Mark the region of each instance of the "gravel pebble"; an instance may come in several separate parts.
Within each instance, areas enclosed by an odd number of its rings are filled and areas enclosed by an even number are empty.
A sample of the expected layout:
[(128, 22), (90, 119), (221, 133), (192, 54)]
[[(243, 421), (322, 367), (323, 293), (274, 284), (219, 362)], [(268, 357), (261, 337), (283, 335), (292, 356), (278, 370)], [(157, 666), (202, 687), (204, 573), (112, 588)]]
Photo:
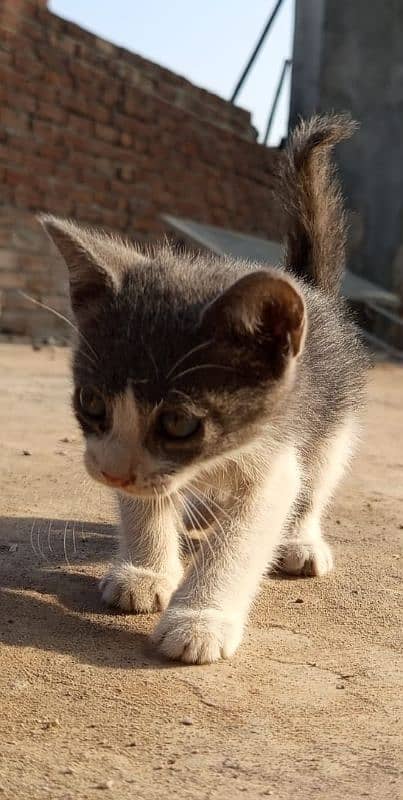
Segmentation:
[(96, 788), (104, 790), (112, 789), (114, 784), (113, 780), (109, 780), (111, 779), (107, 780), (106, 780), (99, 783)]

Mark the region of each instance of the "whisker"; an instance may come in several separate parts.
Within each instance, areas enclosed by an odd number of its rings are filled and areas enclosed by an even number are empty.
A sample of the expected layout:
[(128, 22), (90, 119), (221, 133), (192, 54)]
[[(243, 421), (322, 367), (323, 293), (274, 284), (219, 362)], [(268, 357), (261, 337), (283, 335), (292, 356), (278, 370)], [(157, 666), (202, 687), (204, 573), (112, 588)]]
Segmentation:
[(144, 348), (152, 363), (156, 375), (157, 381), (159, 378), (159, 372), (158, 367), (156, 363), (155, 358), (152, 351), (147, 347), (145, 345), (143, 339), (143, 344)]
[[(196, 500), (202, 504), (206, 510), (209, 515), (210, 513), (222, 534), (224, 540), (227, 539), (227, 535), (221, 523), (218, 519), (214, 513), (212, 509), (207, 506), (204, 500), (204, 498), (200, 497), (199, 498), (195, 495)], [(188, 491), (193, 492), (192, 488), (188, 488)], [(214, 527), (212, 531), (214, 532)], [(214, 534), (217, 535), (217, 532)]]
[(193, 398), (188, 394), (180, 390), (174, 388), (169, 391), (183, 397), (186, 400), (190, 401), (191, 404), (195, 403), (194, 402)]
[[(188, 551), (190, 555), (191, 564), (193, 565), (194, 569), (194, 574), (196, 579), (195, 588), (197, 589), (200, 584), (200, 576), (198, 568), (197, 559), (197, 553), (195, 549), (194, 544), (192, 540), (184, 530), (183, 533), (184, 537), (189, 545), (190, 550)], [(190, 598), (192, 593), (190, 589), (188, 594), (183, 598), (187, 600)]]
[(185, 370), (173, 376), (173, 380), (175, 381), (184, 376), (193, 372), (201, 369), (212, 368), (222, 369), (228, 371), (236, 372), (236, 369), (228, 365), (219, 364), (215, 364), (205, 363), (207, 364), (196, 365)]
[(171, 368), (166, 375), (166, 381), (170, 378), (177, 367), (181, 364), (189, 357), (194, 353), (212, 344), (214, 340), (210, 339), (192, 348), (179, 358)]
[(149, 382), (149, 380), (148, 378), (142, 379), (135, 379), (129, 378), (129, 383), (134, 385), (145, 384)]
[(92, 347), (86, 338), (81, 332), (75, 324), (64, 315), (61, 312), (57, 311), (46, 304), (29, 295), (22, 290), (18, 290), (18, 293), (25, 299), (42, 308), (53, 314), (57, 317), (61, 319), (73, 329), (80, 337), (92, 353), (96, 360), (96, 363), (99, 363), (99, 358), (96, 352)]
[(66, 521), (64, 530), (63, 539), (63, 544), (65, 559), (66, 563), (68, 567), (72, 567), (70, 562), (67, 555), (66, 545), (67, 535), (68, 525), (68, 521)]
[(37, 542), (38, 550), (40, 555), (44, 560), (48, 561), (48, 560), (41, 546), (41, 534), (42, 532), (40, 527), (39, 530), (37, 532)]
[[(194, 515), (198, 515), (205, 524), (209, 527), (208, 521), (199, 509), (193, 505), (189, 497), (185, 498), (186, 505), (189, 503), (192, 509), (192, 512), (189, 512), (192, 520), (194, 519)], [(215, 554), (210, 541), (208, 533), (200, 528), (195, 527), (203, 536), (203, 541), (205, 541), (214, 559)]]
[(51, 542), (51, 533), (53, 521), (51, 520), (49, 520), (48, 530), (47, 535), (47, 542), (48, 548), (51, 553), (53, 553), (53, 550)]
[[(224, 514), (227, 518), (231, 520), (232, 518), (230, 514), (215, 501), (213, 497), (209, 493), (208, 499), (208, 503), (212, 503), (217, 509), (220, 513)], [(193, 483), (191, 486), (191, 491), (195, 494), (196, 499), (199, 494), (201, 501), (206, 499), (202, 493), (200, 489), (198, 489)], [(214, 489), (213, 485), (210, 489)]]
[(38, 555), (37, 551), (34, 544), (34, 536), (35, 520), (33, 520), (30, 532), (30, 540), (31, 548), (35, 556), (37, 557)]
[(160, 520), (161, 520), (162, 512), (162, 501), (161, 496), (160, 496), (157, 491), (156, 502), (156, 506), (159, 519)]
[[(182, 505), (190, 516), (191, 520), (195, 523), (195, 530), (202, 534), (201, 528), (198, 524), (197, 519), (192, 512), (191, 508), (186, 505), (185, 508), (186, 498), (180, 493), (180, 497), (182, 501)], [(199, 551), (201, 554), (202, 566), (202, 573), (205, 569), (205, 561), (203, 548), (204, 547), (200, 546)], [(188, 536), (189, 543), (192, 537)], [(193, 545), (193, 540), (192, 543)]]
[(76, 555), (77, 551), (76, 545), (75, 526), (75, 524), (73, 520), (72, 522), (72, 532), (73, 550), (73, 555)]
[(197, 557), (191, 537), (188, 536), (182, 521), (179, 515), (171, 496), (167, 495), (169, 503), (178, 521), (179, 527), (184, 537), (188, 543), (190, 548), (190, 553), (191, 563), (193, 564), (196, 576), (196, 588), (200, 583), (200, 579), (197, 562)]

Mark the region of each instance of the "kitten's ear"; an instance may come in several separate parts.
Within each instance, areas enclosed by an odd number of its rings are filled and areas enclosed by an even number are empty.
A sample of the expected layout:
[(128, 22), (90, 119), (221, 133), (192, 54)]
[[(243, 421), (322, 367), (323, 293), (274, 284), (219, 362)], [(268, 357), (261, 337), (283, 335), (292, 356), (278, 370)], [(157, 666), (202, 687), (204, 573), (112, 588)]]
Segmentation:
[[(124, 271), (123, 264), (114, 251), (114, 241), (105, 234), (82, 227), (69, 220), (65, 220), (49, 215), (40, 215), (39, 220), (59, 250), (69, 270), (71, 302), (73, 310), (77, 316), (86, 311), (94, 303), (101, 300), (103, 295), (107, 292), (116, 292), (121, 284)], [(116, 250), (123, 246), (115, 243)]]
[(205, 308), (202, 318), (202, 324), (220, 332), (235, 335), (244, 338), (248, 336), (257, 341), (267, 342), (296, 357), (303, 349), (306, 325), (306, 313), (305, 302), (294, 282), (283, 276), (277, 276), (274, 271), (255, 271), (241, 278)]

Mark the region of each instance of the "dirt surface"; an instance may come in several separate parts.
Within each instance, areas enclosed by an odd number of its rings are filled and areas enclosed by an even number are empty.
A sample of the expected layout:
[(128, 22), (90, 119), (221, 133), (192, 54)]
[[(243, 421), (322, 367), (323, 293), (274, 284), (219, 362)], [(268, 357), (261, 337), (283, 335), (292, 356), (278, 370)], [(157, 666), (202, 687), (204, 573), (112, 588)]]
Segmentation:
[(403, 529), (403, 368), (382, 364), (373, 371), (370, 383), (370, 402), (360, 455), (340, 492), (326, 527), (338, 561), (335, 573), (323, 579), (265, 579), (243, 646), (232, 660), (207, 667), (185, 667), (161, 661), (146, 639), (156, 618), (111, 614), (101, 606), (96, 583), (114, 550), (114, 511), (111, 499), (87, 478), (81, 465), (81, 439), (69, 408), (68, 350), (47, 348), (37, 353), (25, 345), (0, 346), (1, 488), (0, 558), (1, 703), (0, 732), (0, 797), (40, 799), (107, 798), (186, 798), (210, 800), (225, 798), (367, 798), (396, 799), (399, 795), (398, 762), (399, 722), (397, 705), (399, 624), (398, 607), (399, 540)]

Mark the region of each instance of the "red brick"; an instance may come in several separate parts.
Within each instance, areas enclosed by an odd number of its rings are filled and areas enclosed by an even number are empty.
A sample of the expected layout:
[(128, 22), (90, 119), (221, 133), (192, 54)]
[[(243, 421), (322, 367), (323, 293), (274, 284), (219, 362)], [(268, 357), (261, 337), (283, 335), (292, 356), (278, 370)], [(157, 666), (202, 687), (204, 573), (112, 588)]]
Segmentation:
[(107, 142), (112, 143), (118, 142), (120, 137), (119, 131), (115, 128), (111, 126), (100, 124), (95, 124), (95, 135), (99, 138)]
[(125, 182), (129, 182), (133, 181), (134, 175), (134, 171), (132, 166), (128, 164), (124, 164), (124, 165), (120, 167), (118, 171), (118, 175), (121, 180)]
[(104, 90), (102, 97), (103, 102), (108, 106), (115, 107), (121, 95), (122, 91), (122, 86), (116, 83), (112, 83)]
[(106, 125), (112, 121), (112, 114), (111, 109), (106, 106), (100, 105), (98, 101), (94, 102), (92, 100), (91, 105), (91, 115), (95, 121), (101, 124)]
[(64, 36), (59, 38), (57, 45), (62, 51), (66, 53), (71, 57), (75, 58), (78, 54), (80, 49), (80, 45), (76, 40), (68, 36)]
[(106, 209), (102, 209), (101, 217), (102, 221), (102, 224), (111, 229), (120, 230), (125, 229), (128, 222), (128, 218), (127, 214), (120, 212)]
[(81, 221), (89, 223), (96, 225), (102, 225), (101, 210), (99, 207), (94, 205), (90, 206), (84, 205), (78, 203), (74, 205), (74, 216)]
[(96, 193), (104, 193), (109, 192), (110, 188), (110, 182), (103, 177), (98, 175), (93, 172), (82, 171), (79, 175), (80, 175), (80, 181), (84, 184), (91, 187)]
[(57, 142), (61, 142), (63, 137), (63, 130), (55, 124), (50, 122), (44, 121), (34, 118), (33, 123), (33, 127), (34, 135), (46, 141), (52, 141), (53, 143)]
[(98, 69), (92, 65), (87, 63), (82, 60), (78, 61), (72, 60), (70, 63), (70, 70), (72, 74), (77, 80), (79, 86), (81, 82), (82, 83), (93, 83), (102, 79), (102, 71)]
[(127, 159), (127, 153), (124, 149), (100, 139), (95, 138), (88, 144), (87, 142), (87, 149), (93, 154), (114, 162), (120, 159)]
[(25, 277), (23, 273), (19, 273), (11, 271), (9, 272), (1, 270), (0, 273), (0, 289), (17, 289), (25, 287)]
[(69, 114), (68, 119), (68, 128), (74, 132), (84, 136), (89, 136), (93, 134), (94, 129), (94, 125), (93, 121), (89, 118), (87, 118), (73, 114)]
[(88, 101), (86, 95), (83, 93), (77, 92), (77, 90), (70, 91), (63, 91), (60, 95), (60, 105), (70, 111), (74, 111), (83, 116), (87, 117), (89, 113)]
[(124, 131), (124, 132), (121, 133), (120, 139), (120, 143), (125, 147), (131, 147), (133, 142), (132, 136), (128, 133)]
[(65, 72), (61, 71), (54, 71), (46, 70), (46, 82), (50, 85), (55, 87), (61, 91), (71, 90), (73, 87), (73, 80), (71, 76)]
[(42, 193), (32, 187), (26, 186), (20, 186), (15, 190), (14, 197), (14, 203), (18, 208), (38, 210), (44, 208), (44, 199)]
[(1, 108), (0, 117), (1, 125), (7, 130), (12, 132), (15, 130), (26, 130), (29, 126), (29, 117), (24, 111), (17, 111), (7, 107)]
[(27, 175), (22, 171), (13, 170), (12, 168), (7, 168), (5, 171), (5, 180), (9, 185), (14, 186), (18, 186), (23, 184), (27, 179)]
[(66, 156), (66, 148), (62, 145), (58, 145), (50, 143), (44, 143), (37, 146), (37, 151), (38, 155), (44, 159), (42, 167), (44, 169), (52, 169), (52, 163), (57, 164), (62, 159)]
[(96, 169), (98, 174), (104, 176), (108, 179), (113, 178), (117, 173), (118, 168), (115, 162), (110, 160), (109, 158), (97, 157), (96, 160)]
[(18, 257), (17, 253), (13, 250), (1, 249), (0, 252), (0, 270), (10, 271), (14, 269), (17, 265), (18, 261)]
[(52, 121), (63, 124), (67, 121), (67, 113), (59, 106), (54, 103), (43, 101), (39, 101), (37, 113), (39, 117), (43, 119)]
[(61, 131), (60, 135), (60, 139), (66, 149), (67, 154), (71, 158), (78, 153), (86, 153), (88, 150), (88, 139), (83, 136), (80, 136), (71, 131), (67, 127)]
[(94, 192), (86, 186), (77, 186), (74, 192), (74, 198), (77, 203), (89, 205), (93, 204), (94, 198)]

